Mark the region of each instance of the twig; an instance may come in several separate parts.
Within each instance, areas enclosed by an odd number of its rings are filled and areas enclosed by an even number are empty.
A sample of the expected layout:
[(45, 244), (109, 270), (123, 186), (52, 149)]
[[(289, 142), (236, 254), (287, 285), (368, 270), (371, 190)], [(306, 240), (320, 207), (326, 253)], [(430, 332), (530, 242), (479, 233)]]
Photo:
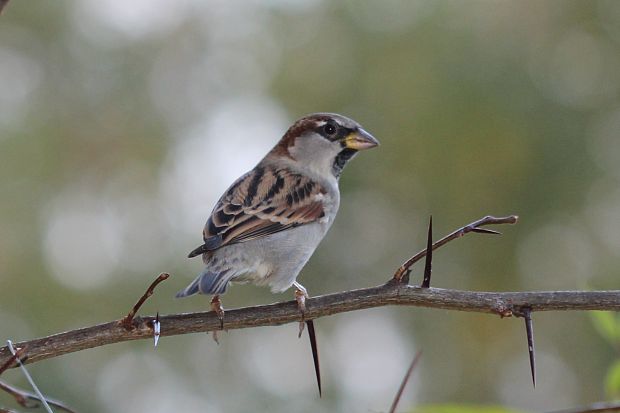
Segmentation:
[(146, 291), (133, 307), (131, 311), (120, 322), (125, 328), (129, 330), (135, 327), (134, 318), (140, 308), (143, 304), (153, 293), (158, 284), (165, 280), (169, 278), (170, 275), (167, 273), (161, 273), (151, 284)]
[(595, 403), (589, 406), (584, 406), (582, 407), (563, 410), (554, 411), (549, 413), (593, 413), (616, 412), (620, 412), (620, 402), (613, 402), (609, 403), (603, 402), (598, 402), (600, 403)]
[(397, 407), (400, 401), (402, 394), (407, 383), (411, 376), (413, 371), (419, 360), (421, 356), (421, 351), (418, 351), (415, 356), (410, 365), (408, 369), (398, 390), (394, 400), (388, 413), (395, 413)]
[[(307, 300), (308, 307), (304, 315), (307, 320), (340, 313), (389, 305), (401, 305), (485, 313), (508, 316), (528, 306), (533, 311), (599, 310), (620, 311), (620, 291), (562, 291), (540, 292), (482, 292), (451, 290), (436, 288), (423, 288), (390, 282), (381, 286), (313, 297)], [(25, 363), (32, 363), (89, 348), (133, 340), (153, 338), (152, 323), (154, 316), (143, 317), (134, 329), (128, 331), (121, 325), (119, 320), (19, 343), (19, 347), (28, 346), (28, 357)], [(226, 327), (230, 330), (299, 322), (299, 310), (296, 300), (279, 303), (228, 310), (226, 314)], [(220, 322), (216, 314), (211, 311), (160, 316), (161, 336), (167, 336), (220, 330)], [(5, 346), (0, 351), (0, 364), (12, 356)]]
[[(37, 395), (27, 392), (9, 385), (1, 381), (0, 382), (0, 389), (11, 395), (15, 400), (18, 404), (25, 408), (39, 408), (41, 401)], [(74, 410), (73, 410), (62, 403), (56, 400), (46, 398), (47, 403), (51, 406), (53, 406), (68, 413), (78, 413)]]
[(18, 358), (21, 359), (24, 352), (25, 352), (26, 348), (27, 347), (21, 347), (16, 350), (15, 354), (14, 354), (4, 363), (0, 366), (0, 375), (6, 370), (14, 363), (15, 363)]
[[(432, 250), (436, 250), (438, 248), (455, 239), (463, 236), (470, 232), (473, 232), (487, 234), (502, 234), (496, 231), (483, 228), (480, 227), (488, 225), (515, 224), (518, 220), (518, 216), (514, 215), (504, 217), (500, 217), (486, 216), (459, 229), (446, 236), (433, 244)], [(406, 261), (398, 268), (393, 277), (396, 281), (401, 282), (403, 277), (407, 272), (411, 266), (425, 256), (427, 252), (426, 248), (413, 256)]]
[[(30, 375), (27, 370), (24, 366), (19, 357), (16, 357), (17, 364), (35, 392), (35, 393), (45, 409), (49, 413), (53, 413), (47, 401)], [(17, 351), (14, 348), (11, 340), (7, 340), (7, 347), (14, 357), (17, 355)]]

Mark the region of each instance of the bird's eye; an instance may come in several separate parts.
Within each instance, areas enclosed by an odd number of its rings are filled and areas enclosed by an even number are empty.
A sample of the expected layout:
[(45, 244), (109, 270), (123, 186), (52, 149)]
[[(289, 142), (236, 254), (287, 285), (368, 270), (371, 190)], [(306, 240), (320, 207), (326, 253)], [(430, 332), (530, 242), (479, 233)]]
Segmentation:
[(333, 136), (336, 132), (336, 126), (330, 123), (328, 123), (324, 126), (324, 130), (327, 135)]

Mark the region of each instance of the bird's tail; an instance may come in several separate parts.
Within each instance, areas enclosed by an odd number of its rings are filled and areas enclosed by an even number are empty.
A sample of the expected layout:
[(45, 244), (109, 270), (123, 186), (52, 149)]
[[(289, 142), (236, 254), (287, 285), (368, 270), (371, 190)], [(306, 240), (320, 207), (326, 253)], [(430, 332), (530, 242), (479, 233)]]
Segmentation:
[(213, 272), (206, 268), (190, 285), (183, 290), (179, 291), (176, 295), (177, 298), (187, 297), (198, 293), (212, 295), (220, 295), (224, 293), (232, 276), (229, 269), (218, 272)]

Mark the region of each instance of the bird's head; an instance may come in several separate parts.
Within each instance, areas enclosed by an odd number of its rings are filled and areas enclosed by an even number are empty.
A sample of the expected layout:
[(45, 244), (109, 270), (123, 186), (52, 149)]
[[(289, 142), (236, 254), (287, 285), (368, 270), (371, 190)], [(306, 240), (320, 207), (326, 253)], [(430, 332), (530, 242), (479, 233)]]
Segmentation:
[(315, 113), (301, 118), (291, 126), (270, 154), (272, 156), (287, 158), (296, 163), (302, 169), (322, 175), (329, 174), (339, 177), (345, 165), (358, 151), (372, 148), (379, 145), (378, 141), (355, 121), (342, 115), (327, 113)]

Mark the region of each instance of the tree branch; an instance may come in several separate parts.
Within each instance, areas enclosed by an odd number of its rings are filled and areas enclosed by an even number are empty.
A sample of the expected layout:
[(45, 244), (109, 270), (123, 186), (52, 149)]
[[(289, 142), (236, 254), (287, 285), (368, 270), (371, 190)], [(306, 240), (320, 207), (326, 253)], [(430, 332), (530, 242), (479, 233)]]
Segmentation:
[[(503, 317), (518, 314), (523, 307), (528, 308), (532, 311), (601, 310), (620, 311), (620, 291), (488, 292), (478, 292), (416, 287), (402, 284), (392, 280), (382, 286), (355, 290), (309, 298), (306, 303), (305, 319), (312, 319), (340, 313), (389, 305), (401, 305), (496, 314)], [(15, 344), (19, 347), (28, 347), (28, 357), (25, 363), (32, 363), (69, 353), (119, 342), (149, 338), (153, 337), (152, 323), (155, 318), (150, 316), (134, 320), (135, 328), (129, 331), (122, 325), (122, 319), (94, 326), (66, 332)], [(301, 317), (295, 300), (279, 303), (228, 310), (225, 319), (225, 329), (229, 330), (263, 326), (271, 326), (300, 321)], [(220, 330), (220, 321), (213, 311), (159, 316), (162, 337), (184, 334)], [(0, 351), (0, 366), (13, 356), (5, 346)]]

